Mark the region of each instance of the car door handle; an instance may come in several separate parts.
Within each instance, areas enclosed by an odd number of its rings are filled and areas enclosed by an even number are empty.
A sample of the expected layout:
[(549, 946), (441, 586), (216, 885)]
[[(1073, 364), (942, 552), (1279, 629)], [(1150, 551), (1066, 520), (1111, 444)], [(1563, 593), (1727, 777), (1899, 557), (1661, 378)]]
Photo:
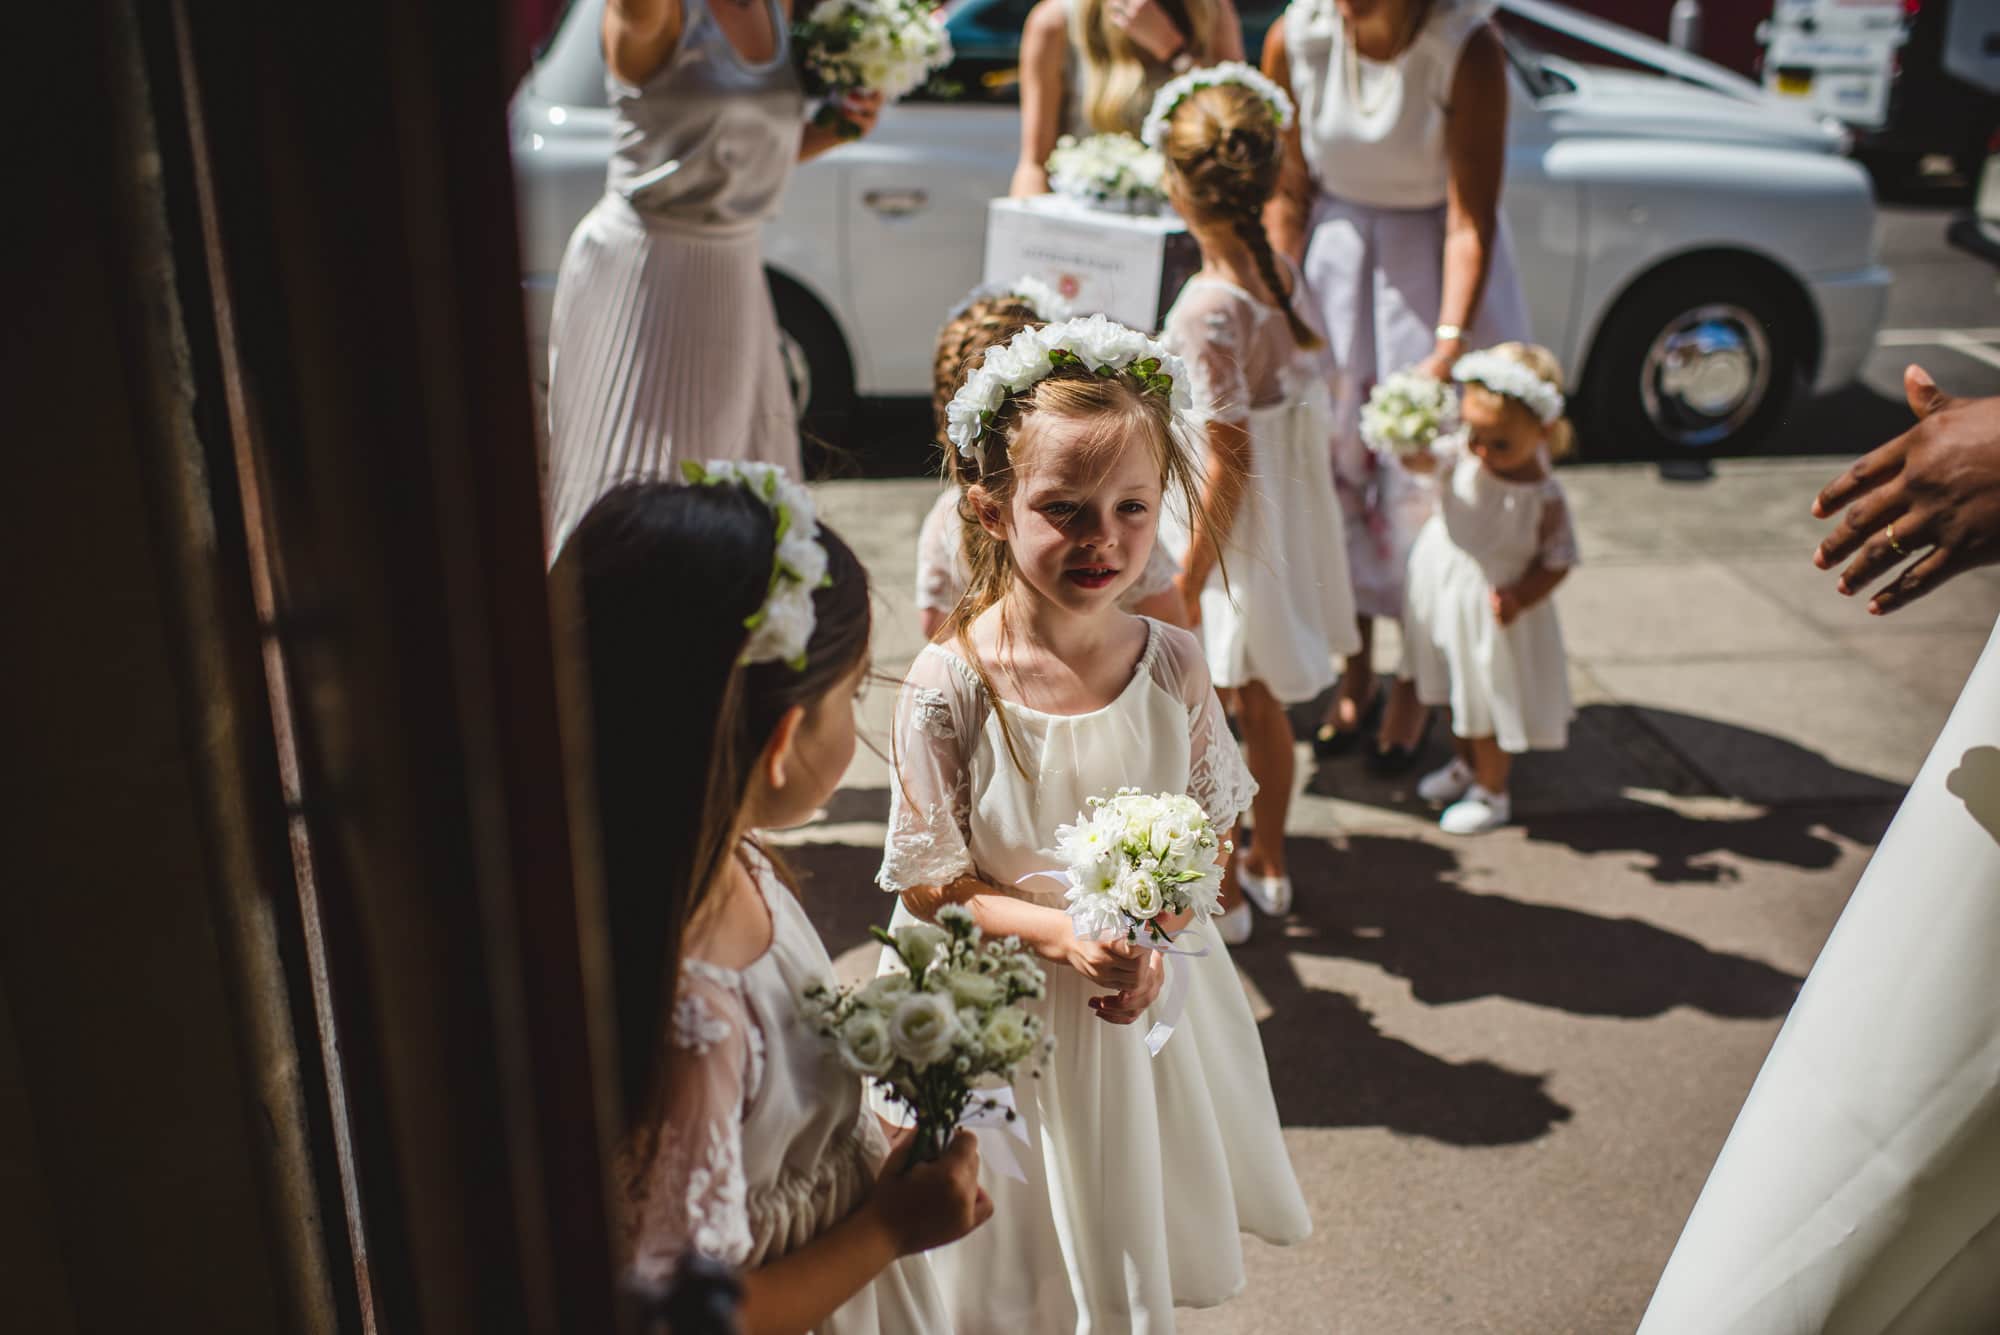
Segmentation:
[(928, 201), (927, 192), (919, 189), (903, 189), (899, 190), (870, 190), (864, 194), (863, 201), (868, 208), (886, 217), (902, 217), (910, 215), (924, 208)]

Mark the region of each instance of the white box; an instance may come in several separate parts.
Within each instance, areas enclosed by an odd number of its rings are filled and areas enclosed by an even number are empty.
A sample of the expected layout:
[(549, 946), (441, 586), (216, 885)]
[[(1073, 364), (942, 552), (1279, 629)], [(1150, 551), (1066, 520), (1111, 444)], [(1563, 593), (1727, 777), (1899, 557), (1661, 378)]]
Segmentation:
[(1155, 333), (1183, 284), (1200, 266), (1198, 246), (1177, 215), (1130, 216), (1093, 209), (1053, 194), (1024, 199), (994, 199), (989, 206), (983, 282), (1006, 283), (1027, 275), (1044, 281), (1071, 302), (1078, 314), (1100, 313), (1140, 331)]

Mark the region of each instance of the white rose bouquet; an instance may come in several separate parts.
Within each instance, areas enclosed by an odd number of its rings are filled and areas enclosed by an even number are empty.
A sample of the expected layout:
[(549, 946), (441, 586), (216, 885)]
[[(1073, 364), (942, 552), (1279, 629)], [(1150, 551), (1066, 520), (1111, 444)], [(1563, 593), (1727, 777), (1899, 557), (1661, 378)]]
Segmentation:
[(793, 29), (793, 38), (805, 91), (811, 96), (828, 100), (815, 117), (816, 124), (850, 138), (858, 132), (841, 114), (832, 99), (850, 92), (880, 92), (885, 104), (896, 102), (923, 84), (933, 71), (944, 68), (954, 58), (949, 35), (928, 5), (909, 0), (820, 0)]
[(1045, 974), (1015, 937), (985, 941), (969, 910), (950, 904), (938, 911), (937, 925), (917, 923), (892, 933), (877, 927), (872, 932), (901, 962), (905, 972), (883, 974), (859, 987), (837, 988), (815, 983), (801, 995), (801, 1013), (808, 1026), (825, 1038), (847, 1069), (876, 1081), (887, 1096), (914, 1116), (916, 1136), (909, 1163), (938, 1158), (958, 1126), (974, 1112), (1001, 1113), (1011, 1122), (1016, 1116), (1004, 1085), (1022, 1064), (1047, 1053), (1042, 1021), (1017, 1003), (1045, 995)]
[(1109, 799), (1090, 798), (1090, 811), (1057, 831), (1057, 850), (1066, 866), (1068, 910), (1079, 936), (1121, 935), (1129, 942), (1169, 944), (1172, 939), (1156, 920), (1163, 915), (1190, 912), (1203, 920), (1218, 912), (1223, 863), (1232, 846), (1219, 837), (1206, 813), (1193, 799), (1181, 794), (1148, 795), (1127, 787)]
[(1164, 205), (1164, 156), (1129, 134), (1096, 134), (1080, 140), (1065, 134), (1045, 163), (1052, 192), (1102, 209), (1139, 215), (1157, 214)]
[(1415, 370), (1408, 369), (1394, 373), (1374, 386), (1359, 418), (1362, 440), (1374, 450), (1404, 457), (1428, 451), (1439, 436), (1457, 427), (1457, 395), (1452, 385)]

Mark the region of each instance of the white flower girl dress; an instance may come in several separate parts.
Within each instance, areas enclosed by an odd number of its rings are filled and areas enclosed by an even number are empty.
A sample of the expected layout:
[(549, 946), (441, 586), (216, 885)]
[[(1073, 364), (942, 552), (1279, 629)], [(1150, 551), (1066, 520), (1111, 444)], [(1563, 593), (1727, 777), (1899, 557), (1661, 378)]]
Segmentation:
[[(1311, 1223), (1285, 1151), (1257, 1027), (1225, 946), (1209, 931), (1209, 956), (1172, 961), (1191, 973), (1185, 1016), (1157, 1058), (1144, 1042), (1154, 1015), (1124, 1027), (1096, 1019), (1086, 1000), (1102, 992), (1068, 967), (1050, 967), (1042, 1013), (1056, 1045), (1040, 1076), (1018, 1079), (1015, 1092), (1032, 1143), (1019, 1149), (1027, 1181), (1010, 1180), (985, 1160), (981, 1180), (997, 1207), (990, 1223), (930, 1256), (958, 1334), (1172, 1332), (1175, 1306), (1209, 1306), (1231, 1298), (1244, 1284), (1240, 1231), (1286, 1245), (1307, 1237)], [(1083, 715), (1059, 716), (1001, 702), (1025, 774), (1011, 758), (1001, 719), (970, 665), (946, 645), (929, 644), (913, 665), (898, 703), (891, 821), (879, 883), (889, 891), (947, 884), (974, 873), (1034, 903), (1063, 908), (1062, 886), (1029, 874), (1059, 868), (1054, 831), (1079, 817), (1088, 799), (1128, 787), (1190, 795), (1223, 827), (1245, 808), (1255, 789), (1225, 722), (1197, 642), (1188, 633), (1148, 620), (1148, 640), (1127, 687), (1110, 705)], [(899, 903), (894, 924), (913, 921)]]
[[(626, 1243), (631, 1268), (641, 1279), (664, 1280), (689, 1247), (740, 1269), (753, 1269), (796, 1251), (852, 1213), (869, 1193), (888, 1144), (864, 1096), (863, 1085), (798, 1018), (798, 997), (811, 982), (834, 983), (832, 966), (816, 929), (766, 860), (751, 856), (752, 875), (773, 919), (768, 951), (740, 971), (686, 958), (669, 1035), (678, 1055), (656, 1144), (628, 1145), (620, 1165)], [(939, 1335), (952, 1329), (924, 1255), (899, 1259), (817, 1327), (817, 1335)]]

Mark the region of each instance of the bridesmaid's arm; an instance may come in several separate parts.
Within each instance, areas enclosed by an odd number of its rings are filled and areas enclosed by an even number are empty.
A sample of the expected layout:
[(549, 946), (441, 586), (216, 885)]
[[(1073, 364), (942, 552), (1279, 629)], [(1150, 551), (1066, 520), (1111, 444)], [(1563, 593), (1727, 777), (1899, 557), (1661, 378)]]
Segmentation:
[(947, 887), (917, 887), (903, 892), (902, 901), (912, 914), (925, 921), (933, 921), (939, 908), (954, 902), (968, 908), (985, 937), (1015, 936), (1044, 961), (1073, 968), (1091, 983), (1114, 992), (1129, 992), (1141, 984), (1145, 951), (1122, 942), (1105, 942), (1077, 937), (1070, 916), (1062, 909), (1030, 903), (984, 880), (967, 876)]
[[(1314, 187), (1303, 156), (1301, 134), (1302, 112), (1283, 136), (1279, 183), (1264, 212), (1265, 225), (1272, 248), (1298, 264), (1303, 264)], [(1261, 58), (1262, 72), (1297, 101), (1290, 84), (1283, 16), (1267, 31)]]
[[(1445, 132), (1448, 167), (1448, 191), (1439, 325), (1468, 329), (1477, 313), (1489, 270), (1504, 171), (1508, 101), (1505, 56), (1491, 26), (1482, 26), (1468, 38), (1454, 75)], [(1438, 340), (1426, 367), (1442, 379), (1465, 348), (1464, 338)]]
[(634, 86), (643, 85), (672, 57), (683, 30), (684, 16), (681, 0), (607, 0), (601, 26), (602, 46), (608, 70), (621, 82)]
[(1215, 30), (1210, 36), (1210, 53), (1204, 65), (1226, 61), (1241, 62), (1245, 60), (1242, 23), (1234, 0), (1219, 0), (1214, 20)]
[(1060, 134), (1067, 52), (1067, 13), (1062, 0), (1038, 0), (1024, 24), (1019, 59), (1021, 122), (1019, 155), (1008, 192), (1015, 198), (1044, 194), (1049, 190), (1045, 164)]

